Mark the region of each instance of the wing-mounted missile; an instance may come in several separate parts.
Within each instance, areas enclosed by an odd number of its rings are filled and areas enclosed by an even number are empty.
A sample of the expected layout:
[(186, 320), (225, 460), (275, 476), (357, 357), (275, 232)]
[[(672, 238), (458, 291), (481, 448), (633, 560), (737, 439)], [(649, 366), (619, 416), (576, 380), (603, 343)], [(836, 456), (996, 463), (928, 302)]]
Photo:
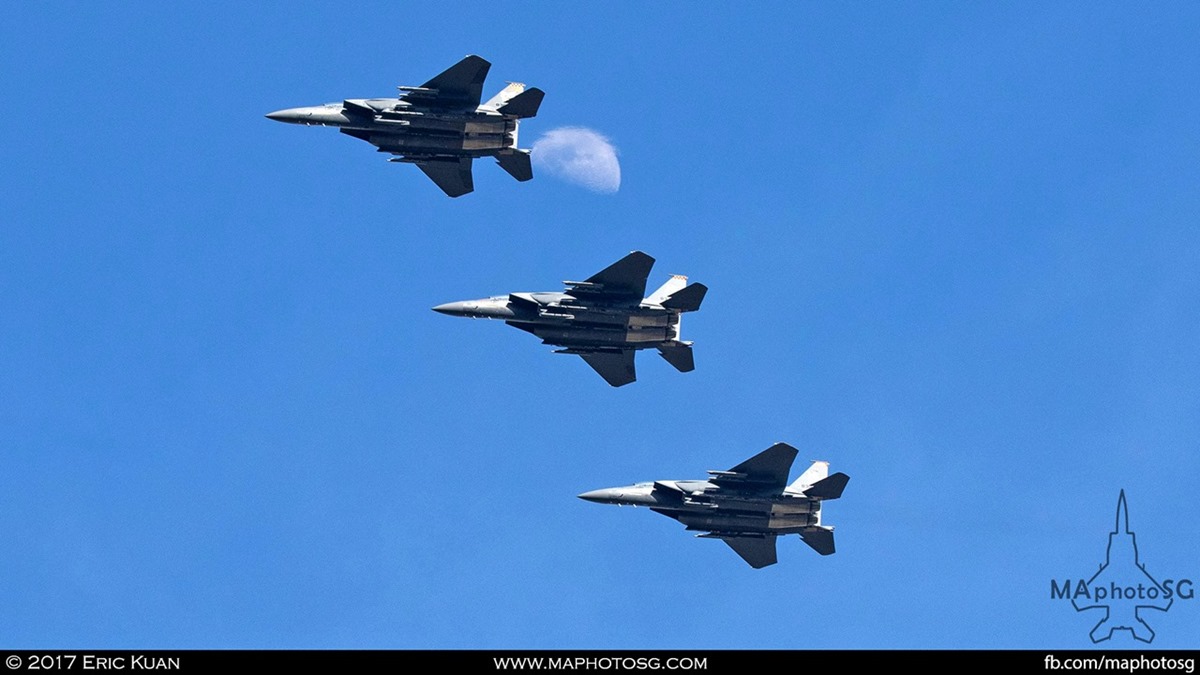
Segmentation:
[(571, 290), (580, 290), (586, 292), (602, 292), (605, 284), (596, 282), (564, 280), (562, 283), (567, 289), (566, 293), (571, 294)]
[(405, 100), (411, 101), (415, 99), (436, 99), (440, 93), (440, 90), (435, 88), (408, 86), (397, 86), (398, 91)]

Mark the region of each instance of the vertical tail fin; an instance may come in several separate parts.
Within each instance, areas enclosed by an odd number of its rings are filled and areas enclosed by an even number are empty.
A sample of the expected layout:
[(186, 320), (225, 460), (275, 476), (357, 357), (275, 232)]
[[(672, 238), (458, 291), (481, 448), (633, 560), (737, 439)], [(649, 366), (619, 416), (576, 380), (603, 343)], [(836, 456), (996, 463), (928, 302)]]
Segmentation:
[(507, 86), (481, 106), (492, 109), (498, 108), (525, 91), (525, 84), (517, 82), (510, 82)]
[(829, 462), (825, 461), (814, 461), (792, 484), (787, 487), (786, 492), (793, 493), (802, 493), (807, 489), (829, 476)]
[(681, 275), (672, 275), (669, 280), (650, 295), (646, 300), (647, 303), (660, 305), (669, 297), (676, 292), (684, 288), (687, 284), (687, 276)]

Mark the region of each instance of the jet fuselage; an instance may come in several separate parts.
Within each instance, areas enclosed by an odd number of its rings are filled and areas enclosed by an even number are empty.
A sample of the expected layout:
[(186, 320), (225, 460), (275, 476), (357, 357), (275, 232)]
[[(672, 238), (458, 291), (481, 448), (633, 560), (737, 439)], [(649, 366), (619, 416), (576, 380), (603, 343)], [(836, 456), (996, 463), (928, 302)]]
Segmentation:
[(368, 142), (381, 152), (394, 156), (388, 161), (414, 164), (449, 197), (456, 198), (474, 191), (473, 160), (483, 157), (493, 157), (502, 169), (521, 182), (532, 180), (533, 172), (529, 151), (517, 148), (517, 131), (520, 120), (535, 117), (544, 97), (544, 92), (513, 81), (488, 101), (481, 103), (483, 84), (492, 64), (479, 56), (470, 55), (418, 87), (400, 86), (401, 96), (397, 98), (348, 99), (322, 105), (284, 109), (267, 114), (270, 119), (291, 124), (336, 127), (344, 134)]
[(353, 99), (321, 105), (280, 110), (269, 114), (268, 119), (302, 125), (339, 127), (346, 133), (371, 143), (383, 151), (415, 156), (440, 155), (490, 156), (516, 147), (518, 120), (515, 116), (482, 109), (472, 111), (420, 108), (407, 101), (396, 98), (377, 98), (373, 99)]
[(564, 281), (565, 292), (522, 292), (486, 298), (447, 303), (434, 307), (434, 311), (452, 316), (497, 319), (539, 337), (544, 343), (560, 347), (555, 353), (578, 355), (614, 388), (636, 381), (635, 355), (640, 350), (653, 348), (679, 372), (691, 372), (695, 367), (691, 343), (680, 340), (680, 315), (699, 310), (708, 288), (700, 283), (688, 284), (685, 275), (674, 275), (647, 297), (645, 284), (655, 259), (642, 252), (634, 251), (583, 281)]
[(566, 347), (593, 347), (650, 348), (677, 340), (680, 312), (644, 303), (635, 306), (602, 304), (582, 301), (568, 294), (555, 292), (513, 293), (514, 294), (443, 304), (433, 309), (444, 314), (473, 318), (500, 319), (513, 326), (534, 334), (549, 344)]
[(648, 507), (681, 522), (689, 530), (697, 530), (720, 534), (794, 534), (820, 523), (821, 500), (797, 494), (764, 492), (759, 494), (728, 491), (708, 481), (672, 481), (668, 480), (591, 491), (579, 495), (582, 499), (598, 503)]
[(822, 501), (840, 498), (849, 480), (845, 473), (829, 474), (829, 462), (815, 461), (791, 485), (786, 482), (798, 450), (785, 443), (777, 443), (726, 471), (708, 471), (709, 478), (702, 480), (663, 480), (585, 492), (578, 497), (591, 502), (648, 507), (652, 511), (679, 521), (689, 530), (700, 532), (699, 537), (720, 539), (733, 549), (743, 560), (756, 569), (777, 563), (776, 541), (780, 535), (796, 534), (820, 555), (832, 555), (836, 550), (832, 527), (822, 525)]

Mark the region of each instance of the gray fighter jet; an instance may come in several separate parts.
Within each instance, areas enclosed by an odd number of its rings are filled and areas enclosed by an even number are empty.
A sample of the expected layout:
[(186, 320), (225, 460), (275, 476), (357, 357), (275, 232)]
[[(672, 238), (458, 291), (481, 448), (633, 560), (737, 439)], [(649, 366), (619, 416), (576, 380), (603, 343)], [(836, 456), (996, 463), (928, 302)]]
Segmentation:
[(681, 313), (699, 310), (708, 288), (699, 282), (687, 286), (687, 276), (675, 275), (649, 297), (644, 298), (646, 283), (655, 259), (644, 253), (635, 251), (584, 281), (564, 281), (566, 292), (525, 292), (439, 305), (432, 310), (448, 315), (505, 320), (507, 324), (534, 334), (546, 344), (563, 347), (555, 352), (579, 355), (611, 385), (617, 387), (636, 381), (634, 353), (641, 349), (656, 348), (666, 361), (683, 373), (694, 370), (692, 343), (679, 340)]
[(778, 443), (727, 471), (710, 471), (708, 480), (668, 480), (640, 483), (626, 487), (602, 489), (580, 494), (580, 498), (592, 502), (649, 507), (653, 511), (678, 520), (690, 530), (703, 532), (698, 537), (721, 539), (755, 569), (777, 563), (776, 540), (779, 535), (799, 534), (803, 541), (823, 556), (835, 553), (833, 528), (821, 525), (822, 501), (840, 497), (850, 477), (843, 473), (828, 474), (828, 462), (816, 461), (790, 486), (786, 482), (798, 450), (784, 443)]
[(379, 151), (396, 155), (389, 161), (415, 164), (451, 198), (473, 191), (472, 159), (485, 156), (495, 157), (501, 167), (520, 182), (532, 179), (529, 151), (516, 148), (519, 120), (536, 116), (545, 92), (519, 83), (511, 83), (486, 103), (480, 104), (483, 84), (491, 64), (479, 56), (470, 55), (419, 87), (400, 86), (401, 98), (348, 99), (323, 105), (280, 110), (267, 115), (269, 119), (295, 124), (339, 127), (341, 132), (373, 144)]

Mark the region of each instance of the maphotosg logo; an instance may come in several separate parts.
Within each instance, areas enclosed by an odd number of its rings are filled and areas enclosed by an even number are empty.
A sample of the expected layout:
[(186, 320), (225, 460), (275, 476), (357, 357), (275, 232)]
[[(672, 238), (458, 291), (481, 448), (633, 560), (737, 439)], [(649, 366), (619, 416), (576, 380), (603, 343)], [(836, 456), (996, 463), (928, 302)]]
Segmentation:
[(1188, 578), (1156, 580), (1146, 569), (1140, 559), (1135, 536), (1130, 529), (1125, 495), (1122, 489), (1118, 500), (1115, 527), (1109, 534), (1105, 561), (1089, 580), (1050, 580), (1051, 599), (1060, 600), (1069, 599), (1076, 611), (1104, 610), (1104, 616), (1091, 631), (1090, 638), (1095, 644), (1111, 639), (1114, 631), (1128, 630), (1135, 639), (1147, 643), (1154, 641), (1155, 633), (1145, 619), (1143, 610), (1168, 611), (1176, 600), (1193, 600), (1195, 591), (1193, 582)]

